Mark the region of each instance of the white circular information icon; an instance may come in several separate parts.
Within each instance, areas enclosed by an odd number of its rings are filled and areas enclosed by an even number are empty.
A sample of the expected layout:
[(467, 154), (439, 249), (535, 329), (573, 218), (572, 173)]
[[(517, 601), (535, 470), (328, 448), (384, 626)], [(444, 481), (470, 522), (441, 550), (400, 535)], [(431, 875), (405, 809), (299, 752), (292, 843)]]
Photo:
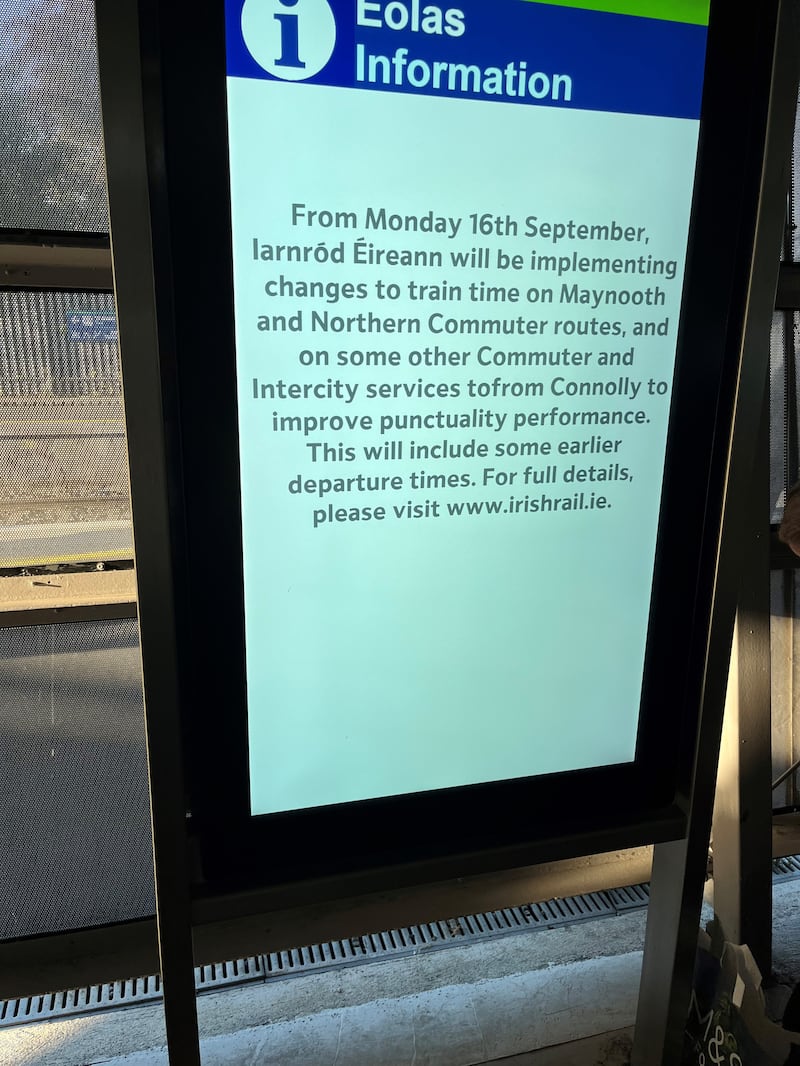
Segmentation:
[(300, 81), (315, 76), (330, 60), (336, 42), (336, 22), (328, 0), (246, 0), (242, 10), (241, 25), (243, 38), (252, 56), (261, 67), (276, 78), (292, 81)]

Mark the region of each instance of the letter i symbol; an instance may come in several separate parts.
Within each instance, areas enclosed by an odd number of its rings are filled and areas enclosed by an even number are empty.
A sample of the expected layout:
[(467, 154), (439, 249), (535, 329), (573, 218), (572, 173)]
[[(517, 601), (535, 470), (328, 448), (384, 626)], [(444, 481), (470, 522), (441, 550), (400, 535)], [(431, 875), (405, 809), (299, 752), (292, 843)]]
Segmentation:
[(313, 77), (321, 71), (330, 60), (336, 45), (336, 22), (329, 0), (243, 0), (241, 18), (242, 37), (247, 48), (256, 63), (274, 77), (287, 81), (302, 81)]
[[(280, 26), (281, 40), (281, 56), (274, 62), (278, 66), (285, 66), (297, 68), (305, 68), (305, 63), (300, 60), (298, 50), (299, 35), (298, 30), (298, 15), (294, 13), (277, 13), (273, 16)], [(288, 8), (295, 7), (299, 0), (279, 0), (282, 6)]]

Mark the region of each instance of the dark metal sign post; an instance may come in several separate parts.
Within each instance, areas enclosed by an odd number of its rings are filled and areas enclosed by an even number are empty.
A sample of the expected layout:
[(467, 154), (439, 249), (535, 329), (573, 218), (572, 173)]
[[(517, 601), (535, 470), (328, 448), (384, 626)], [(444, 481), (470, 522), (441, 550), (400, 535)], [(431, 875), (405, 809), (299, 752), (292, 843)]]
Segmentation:
[[(757, 100), (745, 94), (730, 105), (731, 123), (721, 135), (741, 138), (742, 150), (757, 152), (767, 130), (763, 167), (757, 189), (742, 189), (742, 198), (757, 196), (759, 205), (752, 250), (745, 244), (740, 254), (750, 260), (746, 286), (739, 294), (730, 326), (732, 347), (740, 336), (740, 372), (736, 388), (736, 410), (728, 448), (720, 453), (717, 486), (727, 485), (721, 532), (705, 546), (715, 559), (713, 570), (715, 591), (706, 644), (699, 631), (696, 636), (696, 668), (703, 672), (701, 724), (686, 793), (690, 821), (685, 839), (655, 845), (648, 920), (633, 1058), (634, 1066), (677, 1066), (681, 1059), (683, 1037), (688, 1013), (708, 855), (734, 615), (741, 581), (741, 569), (754, 521), (767, 532), (767, 509), (751, 514), (754, 444), (763, 434), (763, 404), (753, 400), (764, 396), (769, 362), (769, 336), (774, 305), (790, 169), (791, 149), (800, 62), (800, 9), (794, 1), (781, 3), (774, 22), (764, 14), (756, 31), (775, 43), (769, 99)], [(772, 833), (766, 840), (768, 877)], [(763, 811), (753, 816), (763, 822)], [(761, 732), (770, 727), (762, 721)]]
[(159, 955), (170, 1066), (200, 1066), (192, 939), (187, 809), (184, 789), (178, 651), (180, 614), (174, 598), (180, 567), (171, 512), (168, 450), (175, 445), (170, 374), (172, 346), (168, 331), (169, 265), (164, 259), (164, 244), (150, 238), (163, 221), (148, 170), (153, 167), (153, 129), (146, 124), (144, 94), (155, 89), (140, 63), (138, 6), (135, 0), (98, 0), (96, 7), (103, 114), (118, 321), (126, 362), (124, 386), (132, 504), (135, 514), (135, 550), (154, 860)]

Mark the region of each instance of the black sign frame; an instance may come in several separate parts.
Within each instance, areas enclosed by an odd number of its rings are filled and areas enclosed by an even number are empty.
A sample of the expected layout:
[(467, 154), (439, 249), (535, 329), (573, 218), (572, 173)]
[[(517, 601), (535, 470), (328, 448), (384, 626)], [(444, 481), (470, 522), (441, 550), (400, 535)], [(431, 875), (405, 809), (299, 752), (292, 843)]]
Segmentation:
[[(699, 156), (668, 447), (637, 754), (635, 763), (252, 818), (248, 804), (242, 568), (225, 103), (224, 22), (221, 2), (165, 5), (143, 0), (140, 7), (143, 89), (159, 318), (160, 373), (167, 447), (180, 706), (191, 829), (198, 847), (203, 893), (321, 878), (321, 896), (330, 891), (331, 879), (363, 874), (376, 886), (431, 879), (682, 837), (704, 679), (697, 650), (705, 646), (714, 591), (714, 559), (708, 548), (718, 534), (725, 488), (717, 472), (729, 442), (740, 354), (730, 326), (745, 304), (757, 202), (757, 192), (761, 161), (752, 144), (729, 136), (744, 117), (726, 114), (726, 85), (732, 77), (753, 79), (753, 108), (762, 107), (769, 85), (768, 43), (730, 5), (712, 4)], [(133, 408), (143, 394), (140, 368), (124, 363), (126, 407)], [(146, 486), (134, 487), (134, 528), (146, 520)], [(117, 285), (125, 359), (125, 311), (131, 297)], [(158, 562), (139, 555), (137, 534), (137, 567), (158, 567)], [(184, 48), (191, 24), (191, 49)]]

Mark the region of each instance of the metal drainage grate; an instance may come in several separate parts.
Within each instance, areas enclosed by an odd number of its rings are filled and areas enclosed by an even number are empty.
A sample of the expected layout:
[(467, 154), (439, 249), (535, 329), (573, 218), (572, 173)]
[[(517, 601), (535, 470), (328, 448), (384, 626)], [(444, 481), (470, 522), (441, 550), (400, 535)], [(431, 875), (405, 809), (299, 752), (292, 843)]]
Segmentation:
[(159, 975), (129, 979), (78, 989), (7, 1001), (0, 1003), (0, 1027), (23, 1024), (58, 1017), (100, 1011), (123, 1005), (133, 1005), (161, 999), (161, 983)]
[[(643, 884), (528, 904), (301, 947), (195, 968), (195, 982), (199, 993), (242, 984), (323, 971), (341, 966), (418, 954), (466, 942), (569, 925), (583, 921), (616, 915), (647, 907), (649, 900), (650, 884)], [(73, 990), (0, 1002), (0, 1028), (161, 1000), (160, 976), (156, 975), (130, 979)], [(800, 877), (800, 855), (773, 859), (773, 880), (777, 883)]]
[(607, 894), (618, 913), (623, 913), (632, 910), (639, 909), (648, 905), (650, 896), (650, 883), (636, 885), (609, 890)]
[(773, 860), (773, 882), (778, 883), (794, 879), (800, 876), (800, 855), (781, 857)]
[(601, 892), (545, 902), (531, 904), (394, 929), (343, 940), (327, 942), (270, 954), (264, 957), (267, 977), (284, 976), (383, 958), (413, 955), (463, 942), (558, 926), (615, 914), (616, 910)]
[[(44, 1020), (97, 1012), (123, 1006), (131, 1006), (160, 1001), (162, 997), (160, 975), (154, 975), (124, 980), (73, 990), (0, 1002), (0, 1027), (33, 1023)], [(195, 981), (198, 993), (264, 979), (264, 959), (258, 956), (195, 968)]]
[[(198, 993), (235, 985), (328, 970), (339, 966), (419, 954), (461, 943), (557, 927), (614, 915), (645, 907), (649, 899), (649, 885), (635, 885), (627, 888), (579, 895), (485, 912), (312, 945), (195, 968), (195, 979)], [(160, 977), (151, 976), (0, 1003), (0, 1027), (25, 1024), (50, 1019), (161, 1000)]]

